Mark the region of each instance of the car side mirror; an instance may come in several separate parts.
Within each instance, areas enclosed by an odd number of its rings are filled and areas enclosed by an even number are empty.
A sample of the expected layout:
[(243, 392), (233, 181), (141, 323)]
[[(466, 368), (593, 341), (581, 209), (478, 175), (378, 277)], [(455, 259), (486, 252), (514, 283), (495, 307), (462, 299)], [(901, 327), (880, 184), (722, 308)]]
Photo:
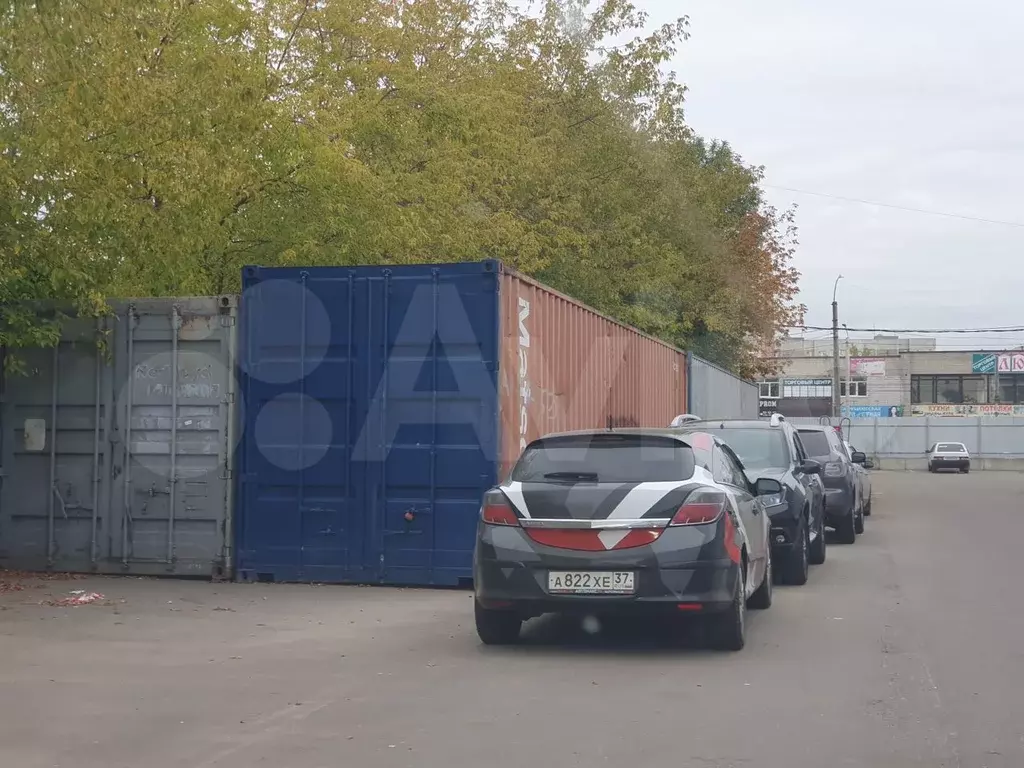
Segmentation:
[(782, 493), (782, 486), (779, 481), (769, 478), (759, 478), (754, 485), (754, 489), (757, 496), (776, 495)]
[(853, 463), (863, 465), (867, 460), (866, 455), (862, 452), (858, 451), (854, 451), (852, 454), (851, 459)]
[(869, 470), (874, 468), (874, 462), (869, 459), (864, 462), (862, 466), (866, 469), (870, 469)]
[(815, 475), (820, 475), (822, 470), (821, 464), (814, 460), (808, 459), (799, 465), (798, 470), (804, 474)]

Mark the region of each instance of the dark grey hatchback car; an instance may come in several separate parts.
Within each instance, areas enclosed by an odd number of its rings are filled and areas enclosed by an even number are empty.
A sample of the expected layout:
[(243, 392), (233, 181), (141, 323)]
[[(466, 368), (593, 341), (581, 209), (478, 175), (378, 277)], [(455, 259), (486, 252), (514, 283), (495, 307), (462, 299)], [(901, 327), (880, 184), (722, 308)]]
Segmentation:
[(665, 430), (632, 429), (570, 433), (547, 436), (528, 444), (507, 481), (487, 493), (482, 505), (474, 557), (475, 620), (479, 636), (487, 645), (515, 642), (525, 619), (551, 612), (594, 614), (636, 612), (704, 617), (714, 646), (739, 651), (745, 644), (746, 608), (768, 608), (772, 600), (772, 569), (768, 516), (758, 494), (779, 495), (781, 484), (768, 478), (752, 485), (733, 451), (719, 439), (706, 434), (675, 434)]

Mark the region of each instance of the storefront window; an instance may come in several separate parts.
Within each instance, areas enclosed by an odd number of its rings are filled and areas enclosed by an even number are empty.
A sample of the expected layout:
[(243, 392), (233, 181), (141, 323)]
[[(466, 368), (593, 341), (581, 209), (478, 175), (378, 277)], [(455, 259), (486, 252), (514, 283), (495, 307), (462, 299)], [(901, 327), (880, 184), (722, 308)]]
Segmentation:
[(987, 382), (984, 376), (964, 376), (962, 379), (962, 402), (967, 403), (972, 403), (983, 404), (988, 402), (987, 393)]
[(936, 377), (935, 381), (936, 391), (936, 402), (942, 404), (958, 404), (962, 402), (962, 396), (959, 377)]
[[(1024, 377), (1004, 374), (999, 377), (999, 402), (1009, 404), (1016, 404), (1024, 402)], [(993, 392), (996, 389), (994, 379), (992, 376), (993, 382)]]
[(916, 404), (948, 404), (953, 403), (976, 404), (998, 403), (1007, 404), (1024, 404), (1024, 375), (1002, 374), (999, 378), (999, 387), (995, 386), (995, 375), (933, 376), (935, 375), (911, 376), (911, 403)]

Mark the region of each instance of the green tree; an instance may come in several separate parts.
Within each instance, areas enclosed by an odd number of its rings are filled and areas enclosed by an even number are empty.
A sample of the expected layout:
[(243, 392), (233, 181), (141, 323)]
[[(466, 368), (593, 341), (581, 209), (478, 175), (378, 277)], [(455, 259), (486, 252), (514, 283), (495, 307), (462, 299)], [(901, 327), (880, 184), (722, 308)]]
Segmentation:
[[(746, 166), (727, 145), (704, 142), (690, 131), (683, 117), (684, 87), (663, 67), (687, 34), (685, 18), (642, 35), (647, 18), (625, 0), (547, 2), (532, 14), (499, 0), (477, 3), (466, 0), (157, 0), (144, 4), (115, 0), (40, 0), (9, 5), (0, 16), (0, 303), (52, 298), (89, 312), (102, 311), (102, 296), (233, 292), (242, 264), (337, 264), (433, 262), (499, 258), (608, 313), (747, 373), (757, 372), (759, 356), (795, 318), (792, 213), (779, 214), (763, 204), (759, 169)], [(53, 337), (55, 324), (33, 324), (9, 309), (0, 343), (10, 346)]]

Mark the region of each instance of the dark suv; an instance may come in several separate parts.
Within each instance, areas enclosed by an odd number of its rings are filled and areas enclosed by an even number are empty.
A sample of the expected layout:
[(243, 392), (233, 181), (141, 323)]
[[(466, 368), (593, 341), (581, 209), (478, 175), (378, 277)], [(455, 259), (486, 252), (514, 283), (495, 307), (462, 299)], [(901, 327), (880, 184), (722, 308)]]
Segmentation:
[(681, 432), (705, 432), (718, 436), (728, 444), (739, 457), (749, 478), (754, 482), (759, 478), (769, 478), (779, 481), (784, 491), (775, 498), (762, 498), (769, 515), (773, 559), (783, 582), (800, 586), (808, 580), (808, 564), (823, 564), (826, 556), (824, 487), (820, 478), (821, 465), (809, 458), (797, 431), (781, 415), (773, 415), (770, 420), (717, 420), (689, 421), (675, 428)]
[(855, 544), (857, 534), (864, 532), (864, 521), (862, 499), (858, 498), (858, 476), (841, 438), (832, 426), (799, 426), (798, 431), (802, 442), (810, 457), (823, 466), (822, 478), (825, 489), (826, 501), (825, 521), (827, 525), (835, 529), (840, 542), (844, 544)]

